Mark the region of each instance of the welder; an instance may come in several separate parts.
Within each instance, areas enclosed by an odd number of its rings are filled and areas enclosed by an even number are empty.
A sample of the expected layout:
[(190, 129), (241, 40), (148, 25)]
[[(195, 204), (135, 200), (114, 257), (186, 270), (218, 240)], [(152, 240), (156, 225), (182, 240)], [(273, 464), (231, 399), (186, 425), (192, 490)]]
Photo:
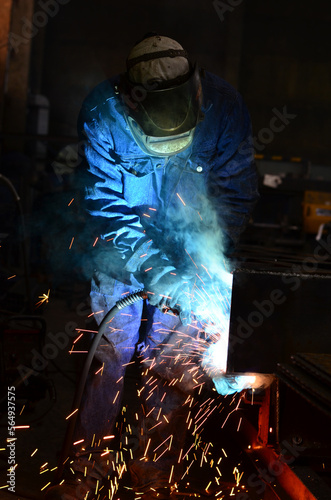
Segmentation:
[[(188, 380), (182, 367), (172, 361), (174, 356), (163, 356), (163, 362), (159, 363), (160, 356), (169, 346), (169, 339), (182, 334), (189, 339), (196, 335), (194, 288), (196, 280), (196, 260), (201, 262), (201, 245), (208, 255), (208, 238), (220, 234), (217, 259), (229, 258), (247, 224), (258, 195), (251, 137), (250, 117), (240, 94), (224, 80), (198, 67), (179, 43), (168, 37), (150, 33), (134, 45), (126, 60), (126, 72), (99, 84), (84, 101), (78, 121), (79, 134), (84, 144), (84, 155), (78, 176), (85, 189), (85, 209), (91, 223), (91, 240), (87, 243), (93, 250), (90, 259), (92, 271), (91, 306), (98, 324), (117, 300), (138, 289), (144, 289), (148, 298), (133, 304), (115, 316), (96, 352), (95, 365), (87, 382), (75, 432), (75, 441), (70, 462), (71, 471), (61, 484), (48, 490), (46, 499), (71, 498), (92, 498), (96, 489), (110, 477), (113, 469), (106, 449), (121, 407), (125, 370), (138, 348), (143, 368), (140, 395), (141, 408), (137, 450), (129, 465), (133, 488), (143, 500), (170, 498), (173, 485), (180, 479), (178, 456), (185, 440), (187, 407), (184, 403), (195, 384)], [(154, 451), (171, 436), (172, 446), (156, 461)], [(206, 286), (211, 277), (207, 270), (201, 278)]]

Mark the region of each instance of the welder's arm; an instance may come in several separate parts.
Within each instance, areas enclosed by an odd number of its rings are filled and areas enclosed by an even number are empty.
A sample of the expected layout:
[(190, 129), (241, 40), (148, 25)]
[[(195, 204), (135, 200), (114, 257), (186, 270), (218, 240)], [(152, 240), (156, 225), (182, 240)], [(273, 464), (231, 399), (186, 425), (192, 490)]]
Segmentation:
[(252, 143), (251, 123), (248, 111), (239, 94), (233, 106), (227, 117), (225, 129), (220, 134), (217, 146), (217, 153), (207, 182), (209, 197), (218, 215), (218, 222), (223, 231), (225, 238), (225, 251), (229, 255), (238, 242), (240, 235), (247, 225), (252, 211), (258, 198), (257, 185), (257, 178), (254, 160), (254, 151)]
[(160, 308), (165, 305), (170, 307), (170, 302), (160, 295), (172, 297), (172, 303), (180, 296), (182, 287), (186, 288), (185, 281), (172, 262), (157, 246), (147, 233), (141, 223), (140, 218), (127, 203), (123, 194), (123, 182), (121, 168), (119, 160), (113, 150), (109, 137), (105, 138), (105, 133), (100, 130), (99, 125), (96, 121), (84, 122), (84, 150), (85, 174), (81, 178), (86, 186), (85, 207), (90, 216), (91, 229), (96, 237), (101, 238), (101, 242), (94, 251), (93, 258), (97, 268), (106, 274), (115, 275), (120, 279), (133, 273), (138, 281), (143, 283), (146, 290), (150, 292), (150, 302)]

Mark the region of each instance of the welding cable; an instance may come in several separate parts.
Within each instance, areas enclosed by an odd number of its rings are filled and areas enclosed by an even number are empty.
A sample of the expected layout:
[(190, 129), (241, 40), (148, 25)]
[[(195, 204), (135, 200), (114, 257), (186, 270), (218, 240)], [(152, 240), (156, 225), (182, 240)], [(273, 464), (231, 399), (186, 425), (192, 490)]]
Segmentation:
[(102, 337), (105, 333), (113, 317), (122, 309), (148, 297), (144, 290), (138, 290), (117, 301), (113, 308), (108, 311), (99, 326), (98, 332), (95, 336), (93, 340), (87, 356), (84, 365), (77, 389), (75, 393), (74, 400), (72, 406), (72, 412), (75, 412), (69, 420), (67, 428), (58, 468), (54, 480), (56, 485), (61, 479), (65, 461), (67, 460), (72, 442), (74, 432), (78, 414), (77, 410), (80, 406), (85, 386), (90, 368), (96, 351)]

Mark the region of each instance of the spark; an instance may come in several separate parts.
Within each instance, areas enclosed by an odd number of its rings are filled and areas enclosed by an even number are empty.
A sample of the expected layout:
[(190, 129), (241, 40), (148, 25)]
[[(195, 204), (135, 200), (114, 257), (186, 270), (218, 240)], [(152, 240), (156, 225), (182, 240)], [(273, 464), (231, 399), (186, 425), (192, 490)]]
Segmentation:
[(74, 238), (73, 236), (71, 242), (69, 246), (69, 251), (72, 247), (72, 246), (75, 236)]
[(148, 442), (145, 449), (143, 456), (145, 457), (147, 456), (147, 452), (151, 442), (151, 438), (149, 438)]
[(160, 422), (155, 425), (148, 430), (148, 432), (149, 432), (158, 426), (162, 424), (161, 420)]
[(95, 373), (95, 375), (97, 375), (100, 371), (102, 376), (103, 372), (104, 366), (104, 361), (102, 365), (100, 368), (101, 369), (98, 369)]
[(110, 452), (111, 451), (107, 448), (100, 456), (104, 456), (109, 454)]
[(242, 421), (242, 417), (240, 417), (239, 423), (237, 428), (237, 432), (238, 432)]
[(72, 198), (70, 202), (69, 201), (68, 206), (70, 206), (74, 200), (74, 198)]
[(154, 411), (155, 407), (155, 406), (146, 414), (146, 418)]
[(67, 420), (77, 412), (78, 412), (78, 408), (76, 409), (70, 414), (65, 418)]
[(223, 428), (228, 419), (233, 412), (237, 410), (240, 404), (241, 400), (242, 399), (239, 399), (237, 404), (235, 408), (230, 412), (228, 414), (221, 427), (222, 428)]
[(84, 442), (84, 439), (80, 439), (82, 440), (79, 440), (73, 443), (73, 445), (76, 445), (81, 443)]
[(104, 312), (104, 310), (99, 310), (101, 311), (93, 312), (89, 315), (86, 317), (91, 317), (91, 316), (99, 314)]
[(41, 488), (41, 492), (42, 491), (46, 488), (52, 483), (50, 482), (48, 482), (45, 486)]
[(201, 265), (205, 270), (210, 278), (212, 279), (212, 278), (208, 270), (205, 266), (201, 264)]
[[(144, 272), (147, 272), (151, 270), (153, 268), (151, 267), (147, 269), (146, 268)], [(150, 293), (152, 292), (148, 292), (146, 293)]]
[(26, 429), (30, 428), (30, 425), (23, 425), (19, 426), (14, 426), (13, 429)]
[(211, 485), (212, 481), (210, 481), (206, 487), (205, 490), (207, 492), (210, 485)]
[(197, 269), (198, 269), (198, 267), (194, 261), (191, 256), (185, 248), (185, 251), (190, 258)]
[[(83, 328), (77, 328), (77, 333), (82, 332), (94, 333), (98, 333), (98, 330), (83, 330)], [(98, 312), (102, 312), (104, 311), (100, 311)]]
[(47, 304), (49, 302), (50, 290), (50, 288), (47, 293), (48, 294), (44, 293), (40, 296), (37, 298), (41, 299), (40, 301), (36, 303), (36, 308), (45, 303)]
[(186, 206), (185, 202), (183, 200), (179, 194), (180, 193), (176, 193), (176, 194), (180, 200), (183, 204), (185, 206)]
[(122, 367), (124, 367), (135, 363), (135, 361), (133, 361), (123, 364), (122, 363)]
[(16, 273), (15, 275), (13, 275), (7, 278), (8, 280), (16, 277)]
[(170, 443), (168, 448), (166, 449), (170, 449), (171, 444), (173, 436), (174, 435), (169, 435), (164, 441), (153, 450), (153, 452), (155, 452), (165, 443), (170, 439)]
[(38, 448), (36, 448), (32, 453), (30, 456), (33, 457), (38, 450)]
[(157, 209), (150, 207), (149, 206), (149, 210), (156, 211), (157, 211)]
[(170, 474), (169, 479), (169, 485), (171, 483), (171, 479), (173, 474), (174, 469), (174, 465), (172, 465)]
[(182, 460), (186, 459), (185, 458), (193, 447), (194, 447), (194, 442), (190, 447), (186, 453), (183, 457)]
[(96, 237), (96, 238), (93, 244), (93, 246), (94, 248), (96, 244), (99, 238), (100, 237)]
[(188, 474), (190, 467), (193, 465), (194, 461), (193, 459), (192, 462), (190, 464), (186, 469), (185, 473), (182, 475), (181, 480), (185, 477), (186, 474)]

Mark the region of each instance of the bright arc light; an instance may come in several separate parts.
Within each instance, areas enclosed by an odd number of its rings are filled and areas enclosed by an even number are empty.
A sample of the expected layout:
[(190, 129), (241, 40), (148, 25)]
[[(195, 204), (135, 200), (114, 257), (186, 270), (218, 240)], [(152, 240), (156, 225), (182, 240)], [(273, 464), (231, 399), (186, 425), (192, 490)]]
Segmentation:
[(211, 341), (209, 346), (204, 354), (202, 364), (206, 371), (212, 376), (213, 372), (226, 372), (227, 366), (230, 318), (233, 275), (223, 270), (222, 275), (217, 275), (222, 286), (217, 289), (207, 290), (208, 296), (206, 301), (201, 302), (198, 308), (198, 313), (204, 320), (204, 329)]

